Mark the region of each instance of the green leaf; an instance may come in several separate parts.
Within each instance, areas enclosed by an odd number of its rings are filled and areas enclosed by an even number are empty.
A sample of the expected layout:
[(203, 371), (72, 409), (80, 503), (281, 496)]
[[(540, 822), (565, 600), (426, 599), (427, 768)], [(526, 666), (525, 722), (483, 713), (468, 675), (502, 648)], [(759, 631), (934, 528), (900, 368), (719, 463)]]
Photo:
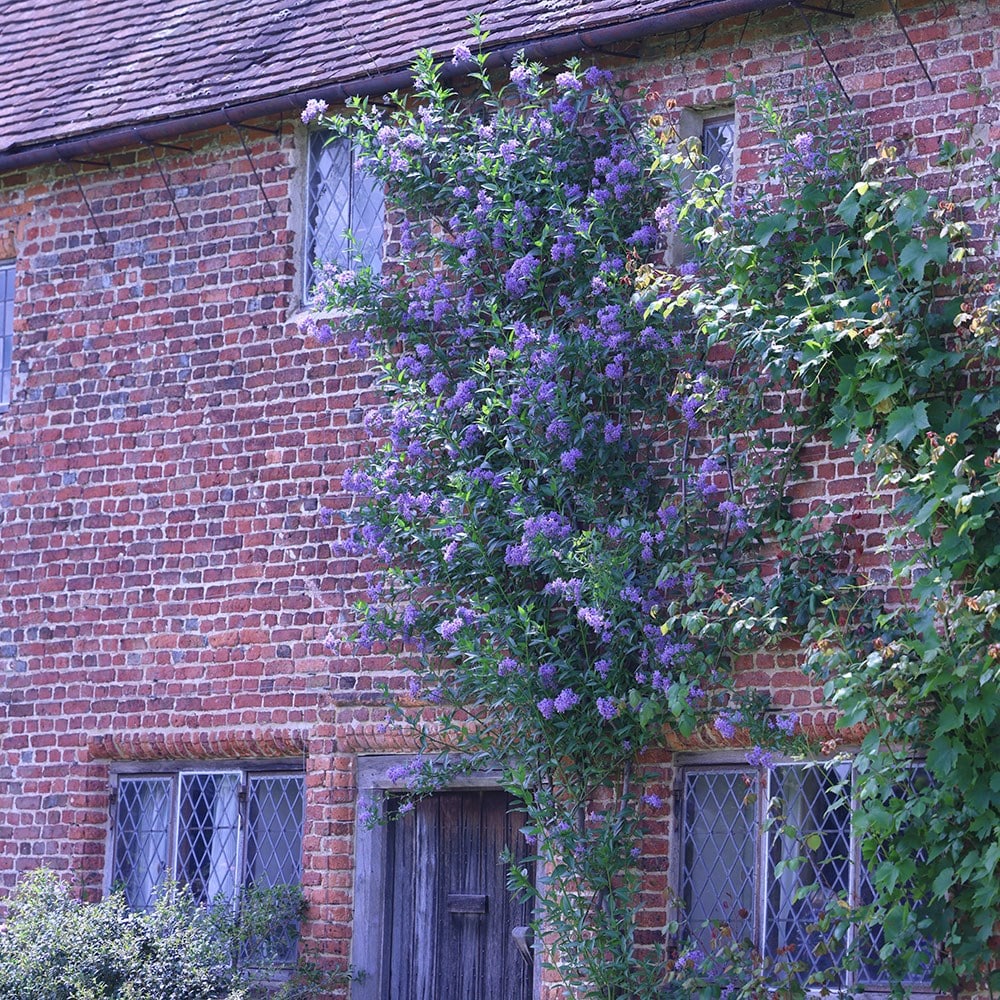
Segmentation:
[(840, 203), (837, 207), (836, 212), (839, 217), (849, 226), (853, 226), (861, 209), (861, 203), (856, 186)]
[(761, 246), (766, 247), (776, 233), (785, 233), (794, 231), (797, 225), (797, 219), (793, 216), (788, 216), (781, 214), (766, 216), (756, 225), (754, 236), (756, 242)]
[(928, 429), (927, 402), (919, 402), (912, 406), (899, 407), (890, 414), (886, 427), (886, 435), (888, 439), (898, 441), (904, 448), (909, 446), (920, 431)]
[(863, 381), (858, 388), (868, 396), (872, 406), (876, 405), (891, 397), (903, 387), (902, 379), (898, 379), (888, 382), (871, 379)]
[[(902, 273), (909, 273), (918, 283), (923, 281), (927, 265), (932, 263), (941, 265), (947, 258), (947, 243), (939, 238), (932, 238), (926, 246), (918, 239), (911, 239), (899, 254), (899, 266)], [(944, 243), (944, 261), (940, 261), (940, 243)]]
[(939, 732), (948, 732), (962, 727), (964, 723), (964, 716), (954, 704), (946, 704), (943, 708), (938, 718), (936, 727)]

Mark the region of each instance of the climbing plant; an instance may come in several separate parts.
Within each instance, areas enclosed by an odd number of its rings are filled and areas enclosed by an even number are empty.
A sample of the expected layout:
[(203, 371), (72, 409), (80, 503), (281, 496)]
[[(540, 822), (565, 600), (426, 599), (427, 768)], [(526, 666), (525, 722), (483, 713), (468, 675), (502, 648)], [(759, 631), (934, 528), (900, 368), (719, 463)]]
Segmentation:
[[(322, 269), (316, 301), (341, 311), (338, 334), (372, 360), (386, 404), (368, 416), (380, 445), (343, 479), (354, 499), (348, 547), (370, 560), (369, 599), (359, 607), (358, 643), (392, 648), (410, 673), (405, 696), (427, 756), (399, 773), (417, 795), (458, 769), (492, 766), (525, 808), (543, 879), (511, 874), (522, 891), (535, 893), (549, 961), (574, 997), (661, 997), (664, 964), (639, 929), (643, 824), (665, 808), (642, 763), (645, 751), (708, 724), (730, 739), (741, 729), (756, 764), (808, 749), (794, 715), (777, 714), (763, 694), (738, 684), (740, 657), (795, 635), (847, 721), (872, 727), (859, 759), (861, 815), (878, 900), (851, 917), (880, 923), (905, 945), (883, 956), (903, 981), (908, 941), (943, 943), (936, 983), (986, 975), (972, 942), (986, 940), (998, 900), (972, 881), (997, 865), (987, 843), (998, 792), (988, 753), (997, 675), (988, 632), (995, 612), (990, 515), (996, 486), (990, 377), (996, 299), (967, 277), (970, 230), (958, 211), (920, 190), (888, 149), (868, 156), (842, 109), (820, 108), (829, 130), (795, 123), (760, 101), (758, 112), (783, 159), (751, 200), (738, 200), (661, 115), (647, 120), (617, 98), (608, 73), (573, 63), (549, 81), (537, 65), (517, 60), (502, 84), (487, 70), (484, 56), (460, 49), (470, 85), (460, 98), (445, 85), (429, 54), (418, 60), (413, 91), (377, 107), (359, 100), (348, 118), (328, 118), (317, 104), (305, 114), (353, 140), (396, 211), (398, 250), (382, 271)], [(850, 563), (849, 530), (830, 504), (792, 511), (801, 447), (818, 437), (857, 446), (897, 498), (910, 573), (890, 592), (868, 586)], [(970, 840), (939, 860), (926, 832), (947, 797)], [(906, 775), (900, 747), (929, 752), (919, 795), (894, 794)], [(665, 238), (679, 232), (691, 248), (681, 264), (664, 265)], [(965, 677), (962, 710), (947, 714), (949, 669)], [(945, 771), (961, 761), (973, 782), (957, 791)], [(954, 921), (939, 920), (929, 901), (947, 903)], [(980, 659), (964, 659), (973, 632)], [(759, 565), (764, 545), (773, 555), (771, 570)]]
[[(781, 117), (767, 100), (756, 103), (759, 122), (772, 135), (776, 166), (750, 201), (729, 206), (717, 196), (687, 199), (688, 232), (705, 263), (705, 281), (686, 295), (701, 329), (731, 352), (736, 365), (766, 372), (767, 381), (801, 403), (791, 418), (793, 443), (817, 437), (850, 448), (871, 489), (883, 493), (884, 561), (892, 582), (880, 584), (864, 567), (805, 576), (811, 593), (808, 614), (793, 617), (779, 573), (774, 614), (804, 623), (808, 665), (842, 715), (841, 726), (863, 725), (868, 731), (856, 759), (856, 823), (874, 890), (870, 901), (850, 916), (882, 943), (879, 959), (895, 984), (931, 979), (937, 988), (950, 990), (1000, 984), (995, 944), (1000, 910), (1000, 767), (997, 613), (999, 391), (996, 382), (998, 299), (996, 285), (995, 229), (999, 156), (944, 142), (935, 170), (977, 187), (972, 204), (957, 205), (946, 187), (934, 196), (910, 172), (898, 149), (865, 142), (848, 112), (817, 95), (793, 117)], [(794, 530), (779, 517), (769, 529), (795, 562), (818, 545), (831, 554), (840, 547), (822, 507)], [(677, 307), (675, 296), (656, 303), (665, 312)]]

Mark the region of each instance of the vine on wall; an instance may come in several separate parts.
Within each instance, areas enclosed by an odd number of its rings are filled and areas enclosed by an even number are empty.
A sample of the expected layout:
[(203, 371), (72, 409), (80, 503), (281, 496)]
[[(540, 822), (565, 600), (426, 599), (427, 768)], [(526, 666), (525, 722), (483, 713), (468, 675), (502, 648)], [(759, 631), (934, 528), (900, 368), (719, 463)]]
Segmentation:
[[(499, 88), (480, 57), (461, 49), (476, 91), (457, 99), (423, 55), (414, 90), (385, 110), (359, 102), (351, 119), (324, 119), (337, 134), (350, 133), (401, 215), (400, 256), (378, 276), (365, 269), (323, 272), (316, 294), (324, 304), (344, 309), (359, 352), (371, 353), (388, 405), (370, 416), (384, 444), (344, 479), (355, 498), (353, 547), (373, 560), (369, 600), (362, 608), (358, 642), (401, 650), (412, 697), (430, 704), (443, 729), (421, 726), (429, 756), (402, 775), (417, 795), (456, 769), (495, 765), (529, 814), (528, 835), (549, 878), (535, 888), (513, 871), (522, 891), (535, 892), (552, 962), (574, 997), (662, 997), (664, 957), (642, 946), (637, 919), (642, 821), (665, 806), (645, 785), (642, 752), (703, 725), (750, 734), (754, 762), (808, 750), (794, 717), (775, 714), (763, 694), (738, 687), (739, 656), (795, 634), (845, 721), (872, 728), (859, 757), (859, 821), (878, 901), (846, 917), (886, 928), (886, 967), (901, 983), (929, 938), (941, 946), (934, 981), (943, 987), (996, 975), (985, 947), (998, 915), (997, 644), (993, 513), (1000, 488), (994, 363), (997, 297), (969, 244), (974, 233), (962, 210), (922, 191), (890, 149), (866, 150), (848, 116), (816, 93), (794, 121), (757, 102), (782, 161), (753, 198), (735, 198), (660, 116), (645, 122), (617, 99), (608, 73), (574, 63), (547, 84), (539, 66), (517, 61)], [(817, 436), (857, 447), (900, 499), (898, 539), (909, 551), (895, 592), (881, 593), (851, 571), (835, 509), (818, 505), (807, 520), (789, 516), (800, 447)], [(776, 981), (717, 954), (669, 973), (673, 989), (712, 982), (709, 995), (756, 995)], [(678, 230), (693, 247), (688, 264), (663, 266), (664, 235)], [(908, 753), (926, 751), (927, 781), (904, 797)], [(803, 402), (781, 421), (772, 410), (776, 391)], [(760, 568), (754, 554), (769, 544), (778, 572)], [(802, 991), (794, 968), (783, 969), (783, 990)], [(730, 981), (705, 973), (731, 967)]]

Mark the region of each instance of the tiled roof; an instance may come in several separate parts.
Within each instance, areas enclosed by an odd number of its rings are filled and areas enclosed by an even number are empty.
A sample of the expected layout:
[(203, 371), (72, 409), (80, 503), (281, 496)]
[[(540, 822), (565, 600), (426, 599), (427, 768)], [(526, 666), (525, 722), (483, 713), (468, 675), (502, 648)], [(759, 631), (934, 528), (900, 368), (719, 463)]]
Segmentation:
[(3, 0), (0, 16), (0, 153), (59, 139), (191, 114), (404, 69), (420, 46), (444, 54), (468, 39), (468, 13), (482, 11), (484, 27), (491, 31), (490, 47), (614, 24), (698, 6), (701, 0), (291, 0)]

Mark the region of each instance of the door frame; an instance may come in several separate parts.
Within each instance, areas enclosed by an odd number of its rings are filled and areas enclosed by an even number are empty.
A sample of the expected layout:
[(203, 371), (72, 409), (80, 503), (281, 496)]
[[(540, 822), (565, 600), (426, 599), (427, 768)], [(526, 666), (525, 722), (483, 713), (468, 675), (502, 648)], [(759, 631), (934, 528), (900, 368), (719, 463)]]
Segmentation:
[[(382, 980), (381, 967), (385, 934), (384, 917), (385, 863), (387, 844), (386, 825), (381, 823), (369, 829), (356, 814), (355, 827), (354, 901), (351, 954), (351, 967), (360, 977), (351, 983), (350, 1000), (381, 1000)], [(380, 809), (387, 795), (408, 790), (403, 782), (391, 780), (386, 772), (420, 758), (417, 754), (377, 754), (356, 756), (356, 782), (358, 813), (364, 804)], [(499, 771), (478, 771), (454, 776), (440, 791), (502, 789)], [(539, 1000), (541, 993), (541, 955), (536, 949), (532, 969), (532, 998)]]

